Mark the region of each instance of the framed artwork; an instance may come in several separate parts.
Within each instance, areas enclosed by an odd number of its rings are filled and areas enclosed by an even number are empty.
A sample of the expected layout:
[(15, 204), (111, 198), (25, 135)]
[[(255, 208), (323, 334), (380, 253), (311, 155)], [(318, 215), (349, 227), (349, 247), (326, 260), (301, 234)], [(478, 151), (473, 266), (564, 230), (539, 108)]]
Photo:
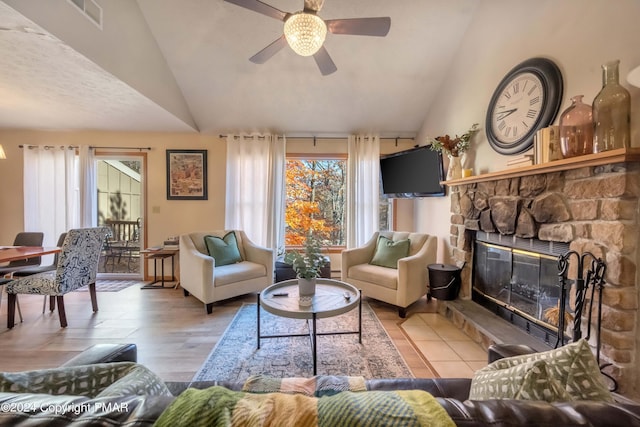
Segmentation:
[(207, 150), (166, 150), (167, 180), (167, 200), (208, 200), (207, 185)]

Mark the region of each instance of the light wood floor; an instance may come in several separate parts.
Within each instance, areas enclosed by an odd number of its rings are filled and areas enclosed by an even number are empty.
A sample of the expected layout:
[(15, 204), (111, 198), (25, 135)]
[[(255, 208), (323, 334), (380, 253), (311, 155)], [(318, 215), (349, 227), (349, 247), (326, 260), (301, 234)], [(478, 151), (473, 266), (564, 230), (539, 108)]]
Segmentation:
[[(98, 292), (99, 311), (94, 314), (91, 310), (90, 297), (88, 292), (74, 292), (64, 296), (69, 327), (60, 329), (57, 311), (42, 313), (43, 296), (19, 295), (24, 321), (10, 330), (6, 329), (6, 293), (1, 300), (0, 311), (0, 366), (2, 371), (15, 371), (55, 367), (94, 344), (108, 342), (130, 342), (138, 344), (138, 360), (166, 380), (177, 381), (191, 380), (225, 330), (240, 306), (245, 302), (255, 303), (255, 294), (215, 304), (212, 315), (206, 315), (204, 305), (192, 297), (185, 298), (181, 289), (141, 290), (137, 285), (118, 292)], [(372, 300), (366, 299), (375, 311), (415, 376), (427, 378), (440, 376), (423, 354), (424, 348), (434, 347), (424, 340), (435, 339), (420, 334), (424, 327), (415, 328), (429, 317), (412, 316), (412, 321), (403, 327), (394, 307)], [(409, 308), (407, 318), (416, 313), (435, 313), (437, 303), (423, 298)], [(415, 340), (409, 339), (409, 334), (416, 334)]]

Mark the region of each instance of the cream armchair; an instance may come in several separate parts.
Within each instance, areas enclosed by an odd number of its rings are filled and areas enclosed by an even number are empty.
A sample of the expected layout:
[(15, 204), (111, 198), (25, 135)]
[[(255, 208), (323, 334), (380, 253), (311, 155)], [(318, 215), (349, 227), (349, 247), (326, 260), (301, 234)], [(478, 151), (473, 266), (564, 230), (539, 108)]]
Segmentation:
[[(362, 290), (363, 295), (398, 306), (400, 317), (404, 318), (408, 306), (426, 294), (428, 285), (427, 265), (436, 263), (437, 249), (437, 237), (425, 234), (402, 232), (378, 232), (362, 247), (342, 251), (342, 261), (341, 280), (353, 285)], [(397, 269), (370, 264), (376, 251), (378, 238), (381, 234), (394, 242), (409, 239), (409, 256), (399, 259), (397, 263)]]
[(180, 236), (180, 280), (185, 296), (192, 295), (204, 303), (208, 314), (212, 312), (214, 302), (253, 292), (259, 292), (273, 283), (274, 260), (272, 250), (258, 246), (249, 240), (243, 231), (234, 230), (242, 261), (224, 266), (217, 266), (213, 257), (209, 256), (204, 238), (208, 235), (216, 236), (222, 238), (232, 230), (219, 230), (207, 232), (196, 232)]

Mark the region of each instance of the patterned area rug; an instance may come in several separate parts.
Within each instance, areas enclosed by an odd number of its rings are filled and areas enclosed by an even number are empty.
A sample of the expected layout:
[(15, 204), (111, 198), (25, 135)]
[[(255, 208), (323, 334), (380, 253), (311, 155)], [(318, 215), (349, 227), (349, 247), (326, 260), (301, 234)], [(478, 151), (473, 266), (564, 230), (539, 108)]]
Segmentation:
[[(97, 280), (96, 285), (96, 292), (117, 292), (121, 290), (125, 289), (131, 286), (136, 285), (143, 286), (145, 282), (137, 280)], [(77, 292), (88, 292), (88, 286), (76, 289)]]
[[(270, 338), (261, 340), (261, 349), (256, 349), (256, 304), (245, 304), (241, 308), (199, 371), (194, 377), (192, 381), (243, 381), (252, 375), (261, 374), (277, 378), (294, 376), (310, 378), (313, 374), (313, 362), (309, 337)], [(362, 344), (358, 344), (358, 334), (317, 336), (317, 375), (337, 375), (362, 376), (368, 379), (376, 378), (413, 377), (412, 373), (370, 306), (364, 302), (362, 309)], [(275, 316), (261, 310), (261, 331), (263, 335), (292, 334), (306, 333), (308, 329), (306, 321)], [(357, 330), (357, 309), (333, 318), (320, 319), (317, 322), (318, 332), (349, 331)]]

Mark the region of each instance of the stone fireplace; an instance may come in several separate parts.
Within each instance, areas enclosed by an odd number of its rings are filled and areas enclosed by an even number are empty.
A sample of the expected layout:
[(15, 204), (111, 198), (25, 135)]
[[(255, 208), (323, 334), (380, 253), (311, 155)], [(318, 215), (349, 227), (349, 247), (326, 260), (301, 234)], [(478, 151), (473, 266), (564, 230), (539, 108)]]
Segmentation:
[[(483, 250), (476, 249), (476, 241), (485, 240), (483, 236), (505, 241), (540, 242), (557, 246), (559, 251), (574, 250), (580, 253), (588, 251), (607, 262), (606, 285), (602, 298), (603, 308), (601, 360), (612, 364), (606, 371), (618, 380), (620, 393), (633, 398), (640, 396), (640, 348), (637, 342), (640, 332), (638, 311), (637, 266), (640, 255), (637, 241), (640, 236), (638, 224), (640, 187), (640, 149), (626, 149), (575, 158), (446, 182), (450, 189), (451, 209), (450, 243), (455, 261), (461, 264), (466, 263), (462, 273), (462, 287), (459, 298), (471, 299), (475, 288), (485, 288), (490, 293), (499, 293), (500, 289), (492, 289), (474, 270), (474, 256)], [(523, 310), (527, 316), (536, 317), (540, 310), (557, 301), (556, 277), (551, 287), (546, 283), (535, 285), (549, 300), (534, 308), (527, 306)], [(532, 285), (525, 286), (508, 297), (517, 305), (530, 300)], [(574, 266), (569, 277), (576, 277)], [(520, 263), (533, 264), (523, 259)], [(536, 268), (549, 269), (543, 265)], [(472, 282), (475, 275), (477, 282)]]

